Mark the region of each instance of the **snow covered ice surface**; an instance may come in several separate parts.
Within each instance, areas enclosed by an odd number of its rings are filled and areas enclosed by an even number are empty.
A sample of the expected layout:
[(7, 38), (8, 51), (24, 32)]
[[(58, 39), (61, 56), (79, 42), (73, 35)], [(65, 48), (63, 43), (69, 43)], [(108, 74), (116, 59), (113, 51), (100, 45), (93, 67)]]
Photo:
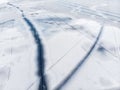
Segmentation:
[(120, 5), (120, 0), (0, 0), (0, 90), (120, 90)]

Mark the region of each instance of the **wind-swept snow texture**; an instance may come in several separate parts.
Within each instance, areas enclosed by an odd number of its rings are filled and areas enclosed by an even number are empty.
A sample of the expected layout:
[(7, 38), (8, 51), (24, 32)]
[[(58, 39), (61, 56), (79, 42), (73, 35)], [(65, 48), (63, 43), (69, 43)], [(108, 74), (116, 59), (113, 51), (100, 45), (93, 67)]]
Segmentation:
[(0, 3), (0, 90), (120, 90), (120, 28), (120, 0), (1, 0)]

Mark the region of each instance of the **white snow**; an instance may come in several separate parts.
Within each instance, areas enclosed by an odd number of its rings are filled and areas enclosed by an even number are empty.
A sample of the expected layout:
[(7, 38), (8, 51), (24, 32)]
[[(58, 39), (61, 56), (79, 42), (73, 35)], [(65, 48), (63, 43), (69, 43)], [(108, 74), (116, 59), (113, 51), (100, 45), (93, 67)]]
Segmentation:
[[(14, 4), (24, 10), (26, 17), (30, 19), (35, 26), (42, 40), (44, 46), (45, 56), (44, 54), (45, 60), (45, 73), (47, 76), (47, 81), (49, 90), (54, 90), (70, 73), (83, 58), (88, 52), (94, 43), (104, 22), (105, 22), (102, 35), (101, 35), (100, 39), (92, 52), (85, 63), (78, 69), (66, 84), (63, 88), (63, 90), (120, 90), (120, 69), (119, 71), (120, 65), (120, 31), (119, 22), (115, 21), (116, 23), (101, 19), (97, 17), (95, 18), (91, 18), (91, 15), (84, 16), (85, 13), (75, 13), (77, 12), (76, 8), (79, 9), (77, 4), (72, 0), (68, 1), (52, 0), (11, 0), (13, 4)], [(24, 22), (19, 11), (13, 7), (8, 6), (7, 4), (2, 4), (9, 2), (6, 0), (1, 0), (0, 3), (0, 19), (0, 90), (37, 90), (38, 88), (40, 78), (37, 75), (37, 62), (36, 58), (37, 54), (36, 45), (33, 37), (29, 29), (30, 29), (28, 25)], [(90, 3), (86, 0), (79, 2), (82, 0), (75, 0), (79, 4), (88, 5), (88, 9), (92, 5), (96, 5), (100, 2), (104, 6), (107, 11), (115, 9), (106, 9), (109, 5), (102, 0), (98, 2)], [(93, 8), (97, 8), (97, 6), (92, 6)], [(71, 20), (64, 20), (68, 18)], [(14, 21), (8, 21), (12, 19)], [(116, 9), (116, 11), (120, 12)], [(95, 1), (91, 0), (89, 1)]]
[(10, 0), (0, 0), (0, 4), (6, 3)]

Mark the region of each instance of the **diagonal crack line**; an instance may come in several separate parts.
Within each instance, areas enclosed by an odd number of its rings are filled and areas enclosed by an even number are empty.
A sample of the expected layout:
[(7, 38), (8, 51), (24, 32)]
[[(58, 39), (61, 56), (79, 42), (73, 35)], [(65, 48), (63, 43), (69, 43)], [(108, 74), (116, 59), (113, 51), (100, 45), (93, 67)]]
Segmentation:
[(0, 25), (13, 21), (16, 21), (13, 19), (8, 20), (3, 22), (0, 22)]
[(22, 10), (18, 7), (10, 3), (7, 4), (19, 10), (21, 13), (23, 19), (30, 28), (30, 30), (32, 34), (34, 39), (37, 46), (37, 55), (38, 69), (38, 74), (40, 78), (40, 79), (39, 89), (37, 90), (48, 90), (45, 76), (44, 76), (45, 62), (44, 57), (44, 53), (43, 49), (42, 40), (40, 38), (37, 30), (30, 20), (24, 15), (23, 10)]
[(74, 44), (76, 45), (74, 45), (61, 57), (53, 64), (46, 70), (49, 71), (51, 69), (57, 64), (67, 55), (79, 44), (81, 39), (76, 43)]
[(64, 80), (54, 89), (57, 90), (61, 90), (67, 83), (72, 77), (74, 74), (75, 76), (75, 74), (78, 70), (78, 68), (79, 70), (81, 66), (86, 62), (88, 58), (92, 53), (99, 40), (101, 36), (103, 31), (104, 25), (102, 25), (100, 29), (100, 31), (94, 43), (91, 47), (87, 54), (84, 56), (82, 60), (80, 60), (80, 61), (76, 66)]

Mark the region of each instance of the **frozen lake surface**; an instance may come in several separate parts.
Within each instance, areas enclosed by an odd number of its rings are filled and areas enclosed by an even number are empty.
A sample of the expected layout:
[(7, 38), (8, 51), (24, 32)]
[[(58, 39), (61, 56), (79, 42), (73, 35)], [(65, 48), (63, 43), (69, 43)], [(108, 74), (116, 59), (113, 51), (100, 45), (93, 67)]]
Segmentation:
[(120, 90), (120, 5), (120, 0), (1, 0), (0, 3), (0, 90)]

